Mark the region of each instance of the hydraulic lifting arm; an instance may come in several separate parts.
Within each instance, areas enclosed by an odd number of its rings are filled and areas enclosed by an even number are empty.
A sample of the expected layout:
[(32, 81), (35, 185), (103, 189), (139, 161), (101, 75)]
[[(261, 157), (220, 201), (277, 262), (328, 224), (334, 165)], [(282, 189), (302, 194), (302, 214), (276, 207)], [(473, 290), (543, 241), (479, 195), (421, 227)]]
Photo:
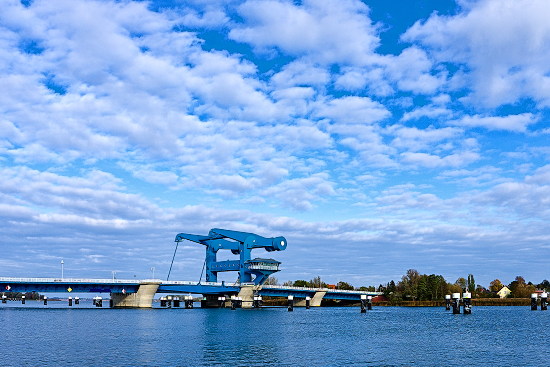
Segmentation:
[[(282, 251), (286, 249), (288, 243), (283, 236), (268, 238), (251, 233), (214, 228), (210, 230), (209, 235), (205, 236), (183, 233), (178, 234), (175, 239), (176, 242), (187, 240), (198, 243), (206, 246), (206, 280), (212, 282), (217, 282), (217, 273), (223, 271), (239, 271), (239, 281), (243, 283), (252, 281), (256, 284), (262, 284), (267, 278), (271, 274), (279, 270), (279, 262), (272, 259), (251, 259), (251, 249), (262, 248), (269, 252), (274, 251)], [(239, 261), (216, 261), (216, 256), (217, 250), (229, 250), (236, 255), (240, 255)]]

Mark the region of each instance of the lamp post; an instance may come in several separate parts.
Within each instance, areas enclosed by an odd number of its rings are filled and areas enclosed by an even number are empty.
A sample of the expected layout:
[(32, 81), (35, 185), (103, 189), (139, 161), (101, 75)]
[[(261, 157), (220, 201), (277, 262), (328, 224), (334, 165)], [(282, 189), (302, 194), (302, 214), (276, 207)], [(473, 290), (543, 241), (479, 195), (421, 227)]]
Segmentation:
[(65, 278), (64, 277), (64, 261), (62, 258), (61, 263), (61, 279)]
[(115, 281), (116, 275), (116, 271), (112, 271), (112, 277), (113, 281)]
[(152, 275), (152, 279), (155, 279), (155, 267), (151, 267)]

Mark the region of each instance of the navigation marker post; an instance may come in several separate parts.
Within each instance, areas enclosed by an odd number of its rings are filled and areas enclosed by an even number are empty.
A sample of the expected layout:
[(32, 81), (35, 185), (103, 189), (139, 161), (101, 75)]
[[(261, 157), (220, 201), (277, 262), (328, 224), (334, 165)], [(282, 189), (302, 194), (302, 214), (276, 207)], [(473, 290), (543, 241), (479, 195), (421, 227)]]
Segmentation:
[(531, 296), (531, 310), (537, 310), (537, 297), (538, 297), (537, 293), (532, 293)]
[(293, 311), (294, 305), (294, 297), (291, 295), (289, 295), (288, 298), (288, 310), (289, 312)]
[(359, 297), (361, 297), (361, 313), (366, 313), (367, 296), (364, 294), (363, 294)]
[(466, 291), (463, 295), (463, 309), (464, 314), (471, 314), (471, 307), (472, 309), (471, 302), (471, 293), (467, 292)]
[(452, 302), (453, 314), (460, 314), (460, 293), (453, 293), (452, 296)]
[(543, 292), (541, 295), (541, 310), (547, 310), (547, 302), (548, 296), (547, 292)]

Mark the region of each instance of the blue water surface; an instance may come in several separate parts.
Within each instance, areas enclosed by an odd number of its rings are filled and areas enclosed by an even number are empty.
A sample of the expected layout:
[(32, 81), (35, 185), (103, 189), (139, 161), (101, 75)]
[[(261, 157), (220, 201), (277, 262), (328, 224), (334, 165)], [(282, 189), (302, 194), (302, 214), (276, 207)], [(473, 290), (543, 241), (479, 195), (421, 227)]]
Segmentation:
[(3, 332), (0, 341), (0, 348), (3, 352), (3, 366), (349, 366), (548, 366), (550, 357), (548, 338), (550, 311), (530, 311), (529, 307), (474, 307), (472, 315), (454, 315), (442, 308), (415, 308), (379, 307), (362, 315), (356, 307), (297, 309), (289, 313), (285, 308), (266, 308), (258, 310), (204, 309), (96, 309), (85, 303), (75, 307), (42, 306), (37, 302), (29, 302), (23, 307), (12, 302), (8, 305), (0, 305), (0, 320)]

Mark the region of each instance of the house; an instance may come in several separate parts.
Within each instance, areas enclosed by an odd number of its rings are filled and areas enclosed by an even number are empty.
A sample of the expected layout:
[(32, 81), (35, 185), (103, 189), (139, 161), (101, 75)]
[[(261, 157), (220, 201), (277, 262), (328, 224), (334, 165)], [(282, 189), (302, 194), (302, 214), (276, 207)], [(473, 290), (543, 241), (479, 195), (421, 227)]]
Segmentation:
[(511, 292), (509, 288), (505, 286), (501, 289), (501, 290), (497, 292), (497, 295), (501, 298), (506, 298), (509, 294), (510, 296)]

